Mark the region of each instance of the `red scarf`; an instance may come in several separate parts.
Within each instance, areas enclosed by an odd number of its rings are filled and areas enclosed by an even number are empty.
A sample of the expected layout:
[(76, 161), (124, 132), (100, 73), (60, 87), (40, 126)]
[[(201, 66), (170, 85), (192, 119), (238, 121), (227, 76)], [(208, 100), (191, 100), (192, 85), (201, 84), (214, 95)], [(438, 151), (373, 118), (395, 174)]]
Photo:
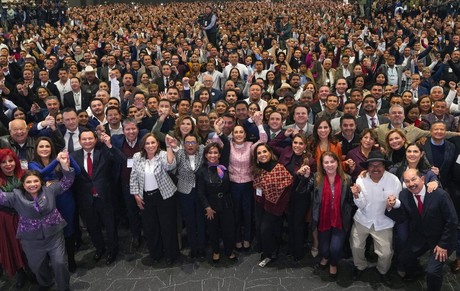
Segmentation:
[(333, 194), (328, 176), (325, 177), (323, 184), (323, 189), (321, 201), (321, 205), (319, 221), (318, 230), (321, 231), (326, 231), (333, 227), (338, 229), (342, 229), (341, 210), (341, 189), (342, 183), (339, 175), (336, 174), (334, 182), (334, 196)]

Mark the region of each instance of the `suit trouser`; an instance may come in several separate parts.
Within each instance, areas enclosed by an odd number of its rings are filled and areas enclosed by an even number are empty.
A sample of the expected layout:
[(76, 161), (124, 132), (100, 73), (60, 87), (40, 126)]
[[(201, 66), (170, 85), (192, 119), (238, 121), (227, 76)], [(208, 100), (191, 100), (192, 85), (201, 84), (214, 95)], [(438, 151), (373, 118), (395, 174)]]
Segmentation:
[(232, 208), (223, 208), (219, 210), (213, 209), (217, 211), (212, 220), (206, 219), (207, 226), (209, 235), (209, 239), (214, 253), (220, 253), (219, 239), (221, 233), (223, 242), (225, 255), (230, 256), (232, 253), (235, 245), (234, 234), (234, 217)]
[[(233, 202), (235, 223), (235, 241), (238, 242), (247, 241), (251, 241), (252, 215), (253, 194), (254, 190), (252, 182), (244, 183), (237, 183), (231, 182), (231, 193)], [(242, 228), (244, 228), (244, 232), (242, 234)]]
[(365, 248), (366, 240), (369, 235), (374, 239), (374, 248), (375, 252), (378, 256), (377, 269), (380, 274), (386, 274), (391, 266), (391, 261), (393, 254), (392, 244), (393, 236), (393, 230), (392, 228), (376, 231), (373, 224), (370, 229), (355, 221), (354, 222), (351, 232), (350, 239), (350, 243), (353, 256), (354, 265), (360, 270), (363, 270), (369, 266), (365, 257)]
[(260, 241), (261, 249), (265, 258), (272, 258), (276, 256), (279, 247), (279, 243), (281, 239), (281, 232), (283, 219), (282, 216), (277, 216), (270, 213), (264, 210), (263, 205), (256, 203), (255, 211), (256, 221), (256, 228), (259, 228), (260, 236)]
[(289, 239), (288, 241), (290, 254), (294, 256), (295, 259), (300, 259), (305, 255), (304, 248), (306, 237), (306, 213), (310, 206), (310, 201), (311, 197), (310, 193), (306, 194), (301, 194), (294, 190), (293, 190), (290, 198), (289, 205), (287, 213), (288, 227)]
[(46, 238), (38, 240), (32, 240), (22, 239), (21, 242), (22, 246), (27, 258), (29, 267), (36, 276), (39, 285), (44, 287), (53, 285), (52, 284), (53, 277), (49, 266), (50, 262), (53, 270), (58, 290), (65, 290), (69, 288), (69, 284), (70, 276), (67, 265), (67, 259), (65, 249), (64, 237), (62, 231), (59, 231), (58, 233)]
[[(429, 256), (427, 265), (425, 271), (426, 271), (427, 291), (434, 291), (441, 290), (443, 277), (443, 269), (445, 262), (441, 262), (435, 259), (435, 254), (432, 247), (431, 249), (426, 243), (422, 248), (416, 251), (413, 250), (409, 244), (399, 255), (399, 269), (406, 272), (408, 274), (413, 274), (416, 270), (419, 265), (417, 259), (428, 251), (430, 255)], [(448, 251), (448, 255), (450, 255), (452, 251)]]
[(204, 250), (205, 244), (205, 219), (204, 212), (203, 208), (199, 202), (197, 195), (196, 188), (193, 188), (189, 194), (184, 194), (179, 192), (181, 210), (187, 231), (187, 239), (191, 249), (192, 254), (194, 254), (198, 251)]
[(157, 260), (161, 258), (165, 255), (167, 259), (174, 260), (178, 258), (179, 252), (177, 232), (177, 210), (176, 195), (164, 200), (163, 199), (159, 191), (152, 192), (144, 192), (143, 198), (144, 200), (144, 210), (141, 211), (143, 230), (151, 257)]
[(460, 185), (456, 183), (451, 183), (448, 190), (449, 193), (453, 202), (457, 215), (459, 219), (459, 223), (457, 227), (457, 231), (456, 250), (456, 258), (460, 260)]
[(80, 205), (80, 213), (84, 221), (93, 244), (98, 251), (105, 251), (105, 246), (104, 237), (102, 231), (102, 225), (105, 227), (107, 236), (107, 247), (112, 254), (116, 254), (118, 250), (118, 239), (117, 230), (115, 224), (115, 217), (112, 205), (108, 205), (100, 198), (93, 198), (93, 203), (91, 206), (83, 205), (85, 206)]
[(141, 234), (141, 219), (139, 211), (139, 208), (136, 203), (134, 196), (130, 194), (130, 185), (128, 184), (122, 184), (122, 192), (127, 212), (127, 216), (131, 233), (134, 238), (140, 238)]

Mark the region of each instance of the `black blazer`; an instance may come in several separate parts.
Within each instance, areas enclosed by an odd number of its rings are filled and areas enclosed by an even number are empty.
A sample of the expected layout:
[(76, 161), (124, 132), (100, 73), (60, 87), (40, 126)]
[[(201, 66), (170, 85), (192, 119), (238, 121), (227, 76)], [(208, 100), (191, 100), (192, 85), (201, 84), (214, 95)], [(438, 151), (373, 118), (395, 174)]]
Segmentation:
[[(356, 131), (358, 135), (366, 128), (369, 128), (369, 126), (366, 115), (364, 114), (356, 119)], [(380, 124), (390, 123), (390, 121), (387, 117), (377, 114), (377, 118)]]
[[(162, 76), (160, 77), (158, 77), (152, 82), (157, 84), (159, 88), (159, 92), (164, 92), (169, 86), (166, 85), (164, 81), (164, 77)], [(169, 78), (169, 82), (173, 81), (176, 82), (177, 78), (175, 75), (170, 75)]]
[(386, 210), (384, 214), (399, 223), (409, 221), (409, 236), (406, 246), (411, 248), (411, 250), (415, 252), (422, 249), (426, 243), (432, 249), (437, 245), (444, 249), (451, 250), (455, 247), (457, 237), (456, 230), (458, 221), (455, 209), (452, 201), (447, 192), (440, 188), (430, 193), (426, 193), (424, 198), (422, 215), (419, 214), (417, 206), (414, 200), (413, 195), (409, 190), (403, 189), (399, 195), (399, 199), (401, 202), (401, 207), (390, 211)]
[(312, 104), (311, 103), (310, 109), (311, 107), (311, 114), (313, 114), (313, 118), (315, 118), (317, 114), (323, 110), (320, 103), (322, 101), (318, 101), (316, 102)]
[[(52, 94), (54, 96), (60, 97), (60, 94), (58, 89), (56, 85), (50, 81), (49, 81), (46, 86), (46, 87)], [(40, 84), (41, 86), (41, 83)]]
[(110, 149), (103, 145), (96, 145), (92, 156), (93, 166), (93, 175), (90, 177), (84, 166), (84, 159), (86, 159), (83, 148), (70, 154), (81, 168), (81, 175), (76, 177), (72, 187), (74, 188), (75, 193), (77, 193), (76, 198), (80, 207), (92, 207), (93, 202), (92, 189), (94, 185), (99, 196), (107, 206), (112, 205), (113, 198), (112, 187), (116, 178), (112, 177), (114, 165), (119, 166), (125, 159), (120, 150), (114, 146)]
[[(439, 170), (439, 178), (443, 188), (447, 188), (449, 184), (450, 180), (452, 167), (458, 157), (455, 154), (455, 145), (447, 140), (445, 141), (444, 161)], [(433, 160), (433, 154), (431, 148), (431, 142), (429, 138), (423, 146), (427, 158), (431, 165), (434, 165)]]
[[(75, 108), (75, 103), (73, 93), (73, 91), (71, 91), (64, 94), (64, 101), (63, 108), (69, 107), (74, 108)], [(89, 107), (91, 99), (91, 95), (85, 92), (81, 91), (81, 108), (85, 110)]]

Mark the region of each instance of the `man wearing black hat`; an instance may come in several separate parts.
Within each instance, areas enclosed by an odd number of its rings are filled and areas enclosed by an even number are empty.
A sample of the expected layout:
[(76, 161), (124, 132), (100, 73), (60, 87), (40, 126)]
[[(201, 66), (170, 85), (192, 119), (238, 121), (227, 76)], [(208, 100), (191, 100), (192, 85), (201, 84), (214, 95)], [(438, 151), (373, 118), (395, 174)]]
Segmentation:
[(365, 256), (365, 246), (367, 238), (370, 234), (374, 241), (375, 252), (378, 256), (378, 260), (376, 268), (384, 284), (392, 286), (390, 278), (386, 275), (390, 268), (393, 251), (392, 246), (394, 221), (385, 215), (387, 203), (387, 198), (391, 195), (398, 197), (402, 188), (399, 179), (394, 175), (384, 169), (392, 163), (386, 160), (380, 151), (372, 151), (369, 155), (368, 160), (360, 164), (367, 170), (365, 177), (360, 176), (351, 188), (354, 198), (354, 202), (358, 209), (354, 217), (354, 224), (351, 231), (350, 238), (350, 243), (355, 267), (353, 277), (356, 280), (360, 275), (368, 266)]

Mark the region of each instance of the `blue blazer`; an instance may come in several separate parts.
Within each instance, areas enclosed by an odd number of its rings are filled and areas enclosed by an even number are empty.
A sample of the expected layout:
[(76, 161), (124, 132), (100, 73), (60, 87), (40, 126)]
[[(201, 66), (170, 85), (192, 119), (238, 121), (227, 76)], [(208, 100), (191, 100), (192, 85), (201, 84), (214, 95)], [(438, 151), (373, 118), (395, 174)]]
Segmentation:
[[(122, 133), (117, 135), (111, 136), (111, 140), (112, 146), (117, 148), (118, 149), (119, 149), (121, 153), (123, 145), (126, 141), (125, 137)], [(122, 166), (125, 166), (125, 164), (117, 164), (113, 165), (113, 171), (114, 177), (119, 177), (120, 175), (120, 170)], [(144, 129), (140, 129), (138, 135), (136, 145), (139, 145), (144, 135), (148, 133), (148, 131)]]

